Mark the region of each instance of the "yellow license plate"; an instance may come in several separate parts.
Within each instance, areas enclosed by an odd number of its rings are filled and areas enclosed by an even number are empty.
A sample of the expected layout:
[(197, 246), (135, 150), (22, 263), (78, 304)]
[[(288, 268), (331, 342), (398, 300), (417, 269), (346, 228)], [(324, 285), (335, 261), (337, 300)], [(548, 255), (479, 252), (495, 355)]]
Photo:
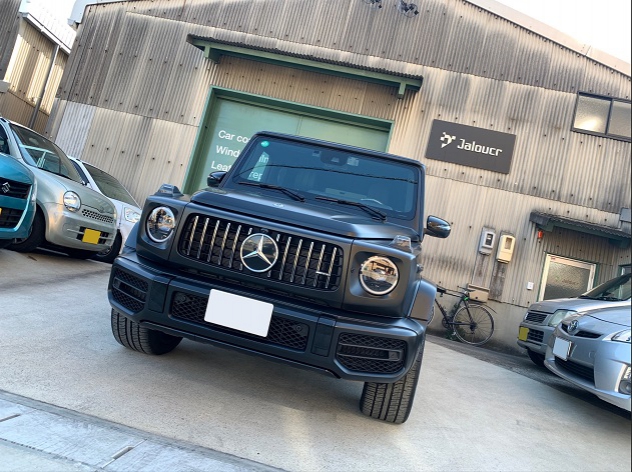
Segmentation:
[(101, 236), (101, 232), (99, 231), (94, 230), (90, 229), (86, 229), (82, 238), (82, 241), (87, 243), (94, 244), (98, 244), (99, 240)]
[(522, 341), (526, 341), (529, 332), (529, 328), (524, 327), (520, 327), (519, 330), (519, 332), (518, 339)]
[(0, 216), (2, 213), (2, 209), (0, 206)]

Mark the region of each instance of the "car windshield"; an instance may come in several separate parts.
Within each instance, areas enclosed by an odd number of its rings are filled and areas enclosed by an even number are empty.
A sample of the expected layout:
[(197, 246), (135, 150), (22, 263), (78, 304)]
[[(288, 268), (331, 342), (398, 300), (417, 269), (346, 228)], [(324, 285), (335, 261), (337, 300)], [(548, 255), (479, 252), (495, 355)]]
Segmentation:
[(38, 134), (26, 128), (12, 124), (11, 128), (18, 142), (20, 151), (26, 163), (30, 165), (77, 182), (82, 183), (82, 179), (68, 158), (61, 149), (49, 140)]
[(336, 205), (337, 210), (359, 213), (380, 219), (387, 217), (411, 221), (416, 215), (420, 172), (418, 168), (403, 161), (391, 160), (308, 143), (300, 143), (273, 137), (257, 137), (248, 156), (241, 160), (232, 177), (232, 183), (251, 186), (254, 191), (262, 191), (322, 206)]
[(109, 198), (117, 200), (138, 207), (138, 205), (131, 195), (116, 178), (105, 172), (87, 163), (83, 162), (83, 164), (94, 180), (102, 193)]
[(620, 301), (631, 299), (631, 274), (626, 274), (611, 280), (603, 284), (602, 284), (580, 296), (580, 298), (589, 299)]

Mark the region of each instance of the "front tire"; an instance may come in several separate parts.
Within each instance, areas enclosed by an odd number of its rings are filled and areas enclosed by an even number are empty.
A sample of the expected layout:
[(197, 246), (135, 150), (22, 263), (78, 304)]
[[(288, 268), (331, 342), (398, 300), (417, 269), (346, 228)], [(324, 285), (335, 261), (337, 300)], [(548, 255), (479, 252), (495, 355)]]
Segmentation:
[(23, 239), (17, 239), (13, 240), (13, 243), (8, 246), (9, 249), (17, 252), (26, 253), (34, 251), (38, 247), (42, 245), (45, 241), (45, 236), (46, 224), (44, 216), (41, 211), (37, 210), (28, 236)]
[(453, 319), (453, 327), (456, 335), (459, 340), (464, 343), (477, 346), (484, 344), (492, 337), (494, 330), (494, 321), (492, 316), (486, 308), (478, 305), (462, 306), (456, 313)]
[(401, 379), (394, 383), (365, 382), (360, 402), (360, 408), (363, 414), (383, 421), (398, 424), (404, 423), (408, 418), (412, 409), (414, 397), (418, 382), (423, 354), (423, 346), (422, 346), (413, 365), (407, 374)]
[(117, 342), (127, 348), (150, 355), (162, 355), (170, 352), (175, 349), (183, 338), (170, 335), (163, 332), (146, 328), (120, 314), (113, 309), (111, 313), (111, 327), (113, 335)]
[(118, 255), (119, 255), (122, 243), (122, 238), (121, 234), (117, 232), (117, 235), (111, 247), (101, 252), (95, 254), (91, 257), (95, 260), (111, 264)]
[(527, 349), (527, 353), (532, 362), (539, 366), (540, 367), (544, 367), (545, 365), (544, 366), (545, 355), (531, 351), (531, 350)]

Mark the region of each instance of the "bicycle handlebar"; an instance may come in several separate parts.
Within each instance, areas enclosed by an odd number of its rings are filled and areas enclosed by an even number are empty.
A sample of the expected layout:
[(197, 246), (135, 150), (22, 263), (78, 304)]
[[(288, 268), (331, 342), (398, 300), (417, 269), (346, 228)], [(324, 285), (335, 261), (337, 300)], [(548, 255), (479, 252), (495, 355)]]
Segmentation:
[(437, 292), (441, 294), (442, 295), (447, 293), (449, 295), (457, 297), (462, 297), (466, 296), (469, 297), (470, 291), (467, 287), (456, 286), (460, 289), (464, 291), (464, 292), (457, 291), (445, 288), (437, 285), (436, 288), (437, 288)]

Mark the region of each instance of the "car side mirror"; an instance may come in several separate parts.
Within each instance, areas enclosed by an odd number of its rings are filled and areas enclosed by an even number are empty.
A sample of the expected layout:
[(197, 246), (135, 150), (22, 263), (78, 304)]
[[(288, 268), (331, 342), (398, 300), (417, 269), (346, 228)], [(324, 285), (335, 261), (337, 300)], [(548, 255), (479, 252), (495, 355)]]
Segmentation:
[(207, 178), (207, 183), (208, 187), (218, 187), (221, 182), (226, 174), (228, 172), (222, 171), (217, 171), (209, 174)]
[(426, 226), (423, 233), (433, 237), (443, 238), (447, 238), (451, 231), (451, 225), (446, 221), (440, 218), (433, 216), (428, 216)]

